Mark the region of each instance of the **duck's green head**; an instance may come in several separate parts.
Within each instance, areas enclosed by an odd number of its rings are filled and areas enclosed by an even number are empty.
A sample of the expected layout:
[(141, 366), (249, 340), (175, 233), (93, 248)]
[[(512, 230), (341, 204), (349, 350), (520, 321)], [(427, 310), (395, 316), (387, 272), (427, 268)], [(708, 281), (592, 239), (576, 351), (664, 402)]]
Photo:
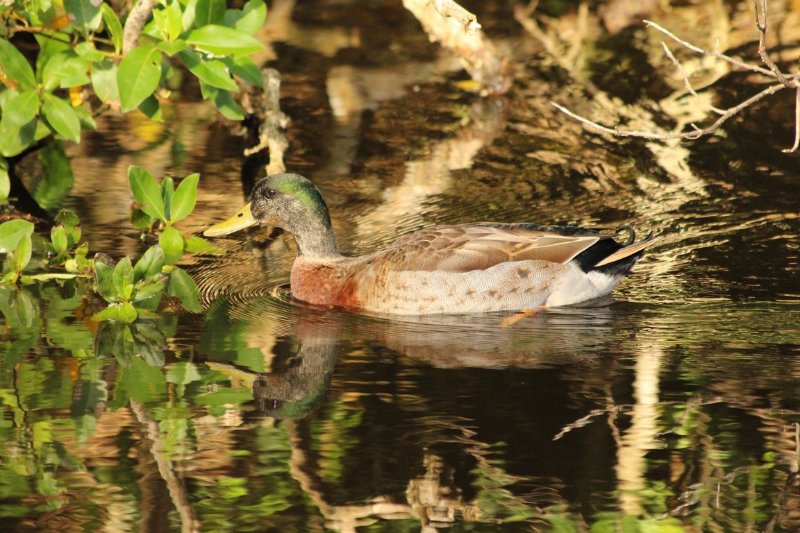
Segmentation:
[(205, 230), (204, 235), (212, 237), (227, 235), (257, 224), (280, 227), (294, 234), (301, 248), (305, 247), (324, 248), (319, 250), (307, 250), (311, 252), (329, 252), (327, 242), (334, 246), (330, 218), (327, 206), (318, 189), (306, 177), (287, 173), (271, 175), (257, 183), (251, 194), (250, 201), (228, 220), (214, 225)]
[(327, 227), (331, 225), (327, 206), (318, 189), (305, 177), (295, 174), (274, 174), (258, 182), (251, 193), (250, 201), (228, 220), (214, 225), (205, 230), (204, 235), (214, 237), (229, 234), (257, 224), (281, 227), (295, 234), (298, 227), (315, 222)]

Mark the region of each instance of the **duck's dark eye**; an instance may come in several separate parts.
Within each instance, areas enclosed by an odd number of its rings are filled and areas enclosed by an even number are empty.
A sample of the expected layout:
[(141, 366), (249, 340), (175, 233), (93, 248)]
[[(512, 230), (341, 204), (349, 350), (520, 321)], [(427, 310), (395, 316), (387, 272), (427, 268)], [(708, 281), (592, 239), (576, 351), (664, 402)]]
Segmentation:
[(277, 195), (277, 191), (273, 189), (267, 189), (266, 194), (267, 198), (273, 198)]

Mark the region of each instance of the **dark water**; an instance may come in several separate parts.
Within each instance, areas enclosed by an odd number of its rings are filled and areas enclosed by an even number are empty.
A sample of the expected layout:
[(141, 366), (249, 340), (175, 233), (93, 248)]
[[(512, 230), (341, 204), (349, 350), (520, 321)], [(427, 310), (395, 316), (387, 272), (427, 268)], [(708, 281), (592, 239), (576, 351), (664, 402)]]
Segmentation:
[[(800, 237), (797, 156), (781, 153), (792, 126), (743, 119), (731, 124), (723, 136), (661, 151), (636, 141), (614, 142), (589, 134), (548, 105), (552, 99), (581, 106), (581, 84), (564, 75), (514, 22), (509, 5), (474, 6), (488, 33), (507, 47), (515, 62), (516, 83), (507, 99), (482, 99), (457, 87), (463, 75), (428, 40), (398, 3), (308, 2), (295, 6), (290, 24), (271, 28), (277, 67), (284, 77), (282, 106), (290, 116), (288, 168), (314, 179), (329, 202), (340, 247), (349, 253), (364, 253), (424, 224), (484, 220), (570, 223), (609, 229), (624, 222), (662, 239), (608, 301), (540, 313), (503, 328), (507, 314), (392, 319), (310, 308), (290, 300), (287, 275), (296, 249), (291, 236), (255, 231), (220, 241), (227, 255), (192, 259), (188, 267), (202, 287), (208, 310), (201, 315), (166, 314), (157, 324), (138, 324), (131, 329), (89, 321), (95, 304), (70, 287), (34, 289), (5, 301), (0, 363), (0, 510), (4, 530), (35, 531), (430, 531), (444, 526), (456, 531), (794, 531), (800, 529)], [(73, 151), (76, 186), (66, 205), (78, 210), (92, 248), (118, 256), (140, 252), (143, 246), (128, 221), (127, 165), (142, 164), (155, 174), (201, 172), (200, 200), (186, 227), (195, 231), (234, 212), (246, 196), (240, 180), (244, 142), (204, 106), (189, 99), (171, 105), (166, 126), (112, 117)], [(588, 79), (627, 102), (663, 88), (616, 82), (594, 60)], [(650, 76), (636, 32), (597, 45)], [(791, 98), (773, 100), (762, 112), (791, 117)], [(747, 88), (731, 75), (722, 79), (729, 93)], [(278, 2), (269, 17), (281, 17)]]

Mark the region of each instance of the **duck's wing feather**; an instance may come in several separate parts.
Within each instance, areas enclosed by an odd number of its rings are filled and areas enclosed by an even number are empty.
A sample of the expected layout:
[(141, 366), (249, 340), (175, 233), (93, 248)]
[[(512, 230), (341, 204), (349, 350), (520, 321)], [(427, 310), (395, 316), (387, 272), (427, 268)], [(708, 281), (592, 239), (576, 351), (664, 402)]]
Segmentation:
[(464, 272), (486, 269), (502, 263), (529, 260), (539, 260), (565, 264), (601, 240), (610, 238), (580, 228), (539, 226), (531, 224), (501, 224), (483, 223), (454, 226), (436, 226), (424, 229), (401, 238), (388, 248), (372, 257), (374, 261), (382, 262), (392, 270)]

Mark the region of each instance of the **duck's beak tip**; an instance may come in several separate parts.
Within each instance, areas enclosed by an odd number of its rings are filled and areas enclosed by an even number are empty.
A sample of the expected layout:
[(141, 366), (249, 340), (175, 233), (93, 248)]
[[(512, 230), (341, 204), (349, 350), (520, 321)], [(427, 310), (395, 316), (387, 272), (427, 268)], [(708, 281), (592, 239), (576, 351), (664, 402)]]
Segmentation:
[(252, 226), (259, 222), (253, 216), (251, 210), (251, 205), (248, 201), (236, 214), (224, 221), (213, 225), (207, 228), (202, 234), (207, 237), (218, 237), (230, 234)]

